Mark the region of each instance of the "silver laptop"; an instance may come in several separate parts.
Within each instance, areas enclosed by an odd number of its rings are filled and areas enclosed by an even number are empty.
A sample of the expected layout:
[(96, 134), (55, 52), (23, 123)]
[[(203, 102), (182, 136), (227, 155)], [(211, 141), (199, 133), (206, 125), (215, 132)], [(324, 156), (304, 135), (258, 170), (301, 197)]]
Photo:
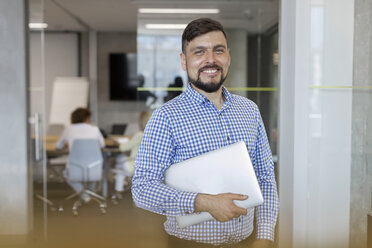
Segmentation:
[[(233, 201), (237, 206), (245, 208), (251, 208), (259, 205), (263, 203), (263, 199), (251, 161), (245, 143), (241, 141), (181, 162), (173, 165), (165, 171), (165, 184), (178, 190), (199, 193), (215, 194), (224, 193), (231, 193), (244, 194), (250, 196), (245, 201)], [(214, 219), (208, 212), (200, 212), (176, 217), (178, 226), (181, 228)]]

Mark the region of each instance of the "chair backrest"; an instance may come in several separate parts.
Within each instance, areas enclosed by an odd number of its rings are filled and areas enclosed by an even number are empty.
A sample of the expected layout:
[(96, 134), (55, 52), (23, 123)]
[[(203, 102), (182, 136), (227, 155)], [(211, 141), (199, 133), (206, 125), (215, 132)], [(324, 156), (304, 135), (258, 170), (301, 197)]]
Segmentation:
[(71, 147), (68, 159), (68, 177), (70, 181), (90, 182), (97, 181), (101, 181), (102, 177), (103, 158), (101, 150), (99, 143), (97, 139), (75, 139)]
[(128, 124), (113, 124), (112, 127), (111, 134), (118, 135), (124, 135), (127, 125)]

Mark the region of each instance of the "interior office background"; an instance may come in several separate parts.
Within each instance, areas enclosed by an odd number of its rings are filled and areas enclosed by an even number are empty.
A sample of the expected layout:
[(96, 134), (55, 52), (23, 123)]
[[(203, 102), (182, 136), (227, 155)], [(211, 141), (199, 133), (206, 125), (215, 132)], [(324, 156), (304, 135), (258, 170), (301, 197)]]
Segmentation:
[[(265, 125), (278, 158), (277, 166), (281, 207), (278, 233), (279, 247), (366, 247), (367, 231), (367, 214), (372, 208), (371, 132), (372, 38), (371, 19), (372, 5), (370, 1), (333, 1), (327, 0), (283, 1), (278, 4), (279, 18), (278, 33), (270, 31), (266, 35), (248, 34), (235, 30), (228, 30), (233, 61), (238, 58), (240, 63), (233, 64), (227, 82), (230, 87), (260, 86), (278, 88), (270, 93), (239, 92), (258, 102), (265, 120)], [(27, 33), (28, 1), (12, 1), (0, 2), (1, 29), (0, 38), (4, 48), (0, 52), (1, 78), (1, 98), (0, 116), (2, 122), (0, 148), (0, 197), (3, 203), (0, 212), (1, 226), (0, 235), (25, 235), (32, 230), (32, 161), (30, 138), (31, 130), (28, 120), (35, 109), (45, 108), (44, 121), (48, 120), (53, 78), (58, 72), (59, 76), (87, 76), (90, 80), (90, 105), (93, 109), (95, 123), (109, 131), (111, 124), (117, 122), (135, 122), (139, 111), (148, 107), (144, 103), (109, 101), (108, 54), (112, 52), (138, 53), (137, 31), (123, 32), (101, 32), (94, 30), (83, 32), (63, 32)], [(279, 68), (266, 68), (272, 74), (250, 69), (257, 59), (257, 41), (264, 45), (266, 39), (271, 56), (277, 46), (279, 54)], [(273, 142), (275, 134), (271, 132), (276, 126), (279, 138), (278, 143)], [(256, 80), (269, 76), (268, 84), (256, 85), (266, 80)], [(277, 45), (269, 38), (276, 35), (279, 41)], [(30, 101), (38, 96), (44, 101)], [(39, 85), (44, 80), (45, 85)]]

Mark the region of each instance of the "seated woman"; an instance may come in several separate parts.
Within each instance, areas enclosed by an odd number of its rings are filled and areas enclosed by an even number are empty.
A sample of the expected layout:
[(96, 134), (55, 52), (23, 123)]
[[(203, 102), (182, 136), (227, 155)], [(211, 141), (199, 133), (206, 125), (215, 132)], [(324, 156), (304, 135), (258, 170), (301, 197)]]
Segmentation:
[(130, 179), (133, 175), (134, 171), (134, 164), (137, 152), (141, 143), (143, 137), (143, 133), (146, 125), (151, 115), (149, 112), (144, 111), (140, 113), (139, 120), (139, 125), (140, 131), (137, 132), (128, 142), (121, 144), (119, 148), (121, 152), (129, 152), (129, 157), (123, 154), (117, 156), (116, 161), (116, 169), (112, 170), (115, 172), (115, 191), (119, 193), (120, 192), (124, 191), (124, 186), (129, 184)]
[[(64, 130), (61, 136), (56, 144), (56, 149), (63, 149), (67, 147), (71, 147), (72, 144), (75, 139), (97, 139), (102, 149), (105, 146), (104, 139), (98, 127), (94, 126), (90, 124), (91, 111), (86, 108), (78, 108), (71, 113), (71, 125)], [(68, 180), (66, 171), (65, 169), (64, 175), (69, 185), (77, 192), (83, 191), (83, 182), (73, 182)], [(95, 183), (89, 183), (88, 187), (91, 191), (95, 191), (96, 185)], [(82, 194), (81, 197), (87, 203), (90, 199), (89, 195), (85, 194)]]

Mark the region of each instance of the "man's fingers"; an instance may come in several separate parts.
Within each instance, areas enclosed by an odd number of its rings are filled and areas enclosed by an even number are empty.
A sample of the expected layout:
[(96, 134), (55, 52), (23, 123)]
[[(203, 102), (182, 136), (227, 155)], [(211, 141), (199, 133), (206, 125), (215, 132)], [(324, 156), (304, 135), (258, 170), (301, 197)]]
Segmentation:
[[(235, 217), (238, 217), (242, 215), (247, 215), (248, 212), (246, 208), (239, 207), (234, 204), (236, 207), (235, 212), (236, 210), (236, 214)], [(248, 195), (238, 194), (232, 194), (232, 199), (235, 200), (244, 200), (248, 199)]]
[(249, 196), (247, 195), (241, 194), (237, 194), (229, 193), (229, 194), (231, 198), (231, 199), (236, 200), (244, 200), (248, 199)]
[(239, 194), (239, 196), (240, 200), (244, 200), (248, 199), (249, 196), (247, 195)]
[(248, 211), (247, 213), (247, 209), (243, 208), (240, 208), (239, 206), (239, 216), (242, 215), (247, 215)]

